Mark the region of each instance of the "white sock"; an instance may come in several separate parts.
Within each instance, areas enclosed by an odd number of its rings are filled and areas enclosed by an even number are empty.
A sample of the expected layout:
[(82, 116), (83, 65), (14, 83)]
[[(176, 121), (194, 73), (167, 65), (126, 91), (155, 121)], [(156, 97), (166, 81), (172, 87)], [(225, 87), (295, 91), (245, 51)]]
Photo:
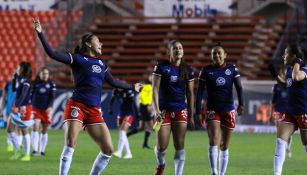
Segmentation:
[(19, 151), (20, 150), (20, 146), (18, 142), (18, 138), (15, 132), (11, 132), (9, 133), (8, 134), (9, 138), (14, 147), (15, 150)]
[(19, 135), (17, 136), (18, 140), (18, 144), (21, 145), (22, 145), (23, 141), (23, 136), (21, 135)]
[(183, 173), (183, 171), (185, 163), (185, 151), (183, 148), (182, 150), (178, 150), (175, 152), (174, 159), (175, 171), (175, 175), (182, 175)]
[(305, 149), (306, 154), (307, 152), (307, 145), (305, 145), (304, 147)]
[(274, 175), (281, 175), (282, 171), (283, 163), (284, 163), (287, 144), (287, 142), (279, 138), (277, 138), (275, 150), (274, 165)]
[(31, 139), (29, 134), (25, 134), (27, 135), (23, 136), (24, 138), (24, 145), (25, 153), (26, 155), (30, 155), (30, 149), (31, 143)]
[(125, 130), (123, 135), (124, 141), (124, 149), (126, 153), (126, 155), (131, 155), (131, 152), (129, 143)]
[(13, 146), (12, 142), (11, 142), (9, 134), (7, 136), (7, 142), (8, 146)]
[(157, 164), (160, 165), (165, 165), (165, 158), (166, 152), (164, 151), (162, 152), (158, 151), (156, 146), (155, 145), (155, 150), (154, 148)]
[(218, 148), (215, 144), (214, 146), (209, 146), (208, 153), (209, 163), (210, 161), (211, 172), (212, 174), (217, 175), (218, 173), (217, 169), (218, 157)]
[(74, 151), (74, 148), (66, 146), (64, 146), (63, 151), (61, 155), (60, 165), (59, 170), (59, 175), (67, 175), (69, 171), (72, 160), (73, 155)]
[(222, 151), (221, 149), (219, 156), (219, 170), (220, 174), (218, 175), (224, 175), (226, 173), (228, 162), (229, 156), (229, 152), (227, 148), (225, 151)]
[(97, 155), (97, 156), (95, 160), (91, 170), (90, 175), (100, 175), (108, 164), (111, 157), (111, 156), (105, 154), (101, 152)]
[(39, 138), (39, 133), (37, 131), (33, 131), (32, 134), (32, 147), (33, 151), (38, 152)]
[(119, 137), (118, 146), (117, 153), (118, 151), (121, 155), (123, 149), (125, 145), (125, 140), (126, 132), (121, 130), (119, 132)]
[(46, 132), (45, 134), (41, 134), (40, 145), (40, 152), (45, 152), (45, 149), (48, 142), (48, 135)]

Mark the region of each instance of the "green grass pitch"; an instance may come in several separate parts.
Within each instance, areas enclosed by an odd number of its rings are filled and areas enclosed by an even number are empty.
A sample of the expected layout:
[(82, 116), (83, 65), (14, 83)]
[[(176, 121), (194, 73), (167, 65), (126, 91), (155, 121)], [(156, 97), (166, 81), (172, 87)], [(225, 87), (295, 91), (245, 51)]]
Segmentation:
[[(273, 159), (275, 144), (275, 134), (262, 134), (234, 133), (231, 141), (230, 150), (230, 157), (227, 175), (273, 175)], [(52, 130), (49, 133), (49, 142), (47, 148), (45, 157), (32, 157), (31, 162), (11, 161), (8, 159), (11, 154), (6, 151), (6, 134), (5, 130), (0, 130), (0, 174), (7, 175), (54, 175), (58, 174), (58, 169), (59, 159), (63, 146), (63, 130), (56, 131)], [(155, 168), (155, 159), (153, 150), (143, 150), (141, 146), (144, 134), (143, 132), (129, 138), (129, 140), (133, 155), (133, 159), (129, 160), (119, 159), (113, 156), (107, 168), (103, 174), (108, 175), (152, 175)], [(188, 132), (186, 136), (186, 162), (184, 171), (184, 175), (210, 175), (210, 169), (207, 156), (208, 140), (206, 131), (196, 131), (194, 132)], [(72, 165), (70, 171), (70, 175), (84, 175), (89, 174), (92, 164), (98, 152), (98, 148), (85, 132), (81, 132), (75, 152)], [(307, 175), (307, 155), (304, 151), (298, 133), (293, 136), (293, 143), (292, 148), (293, 154), (292, 158), (286, 160), (284, 167), (283, 175)], [(174, 173), (173, 162), (174, 147), (171, 140), (167, 153), (167, 165), (165, 171), (165, 175), (170, 175)], [(118, 130), (111, 130), (113, 140), (114, 148), (117, 148)], [(150, 137), (150, 145), (153, 146), (155, 142), (155, 133)]]

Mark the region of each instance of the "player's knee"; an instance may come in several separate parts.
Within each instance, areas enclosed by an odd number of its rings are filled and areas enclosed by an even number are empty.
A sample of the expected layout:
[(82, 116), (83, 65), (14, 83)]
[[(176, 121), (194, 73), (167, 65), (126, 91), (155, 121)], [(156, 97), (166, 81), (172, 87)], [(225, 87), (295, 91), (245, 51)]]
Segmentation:
[(223, 151), (227, 150), (228, 148), (228, 146), (224, 144), (220, 144), (220, 150)]
[(167, 147), (165, 146), (157, 146), (156, 149), (158, 152), (164, 152), (165, 151)]

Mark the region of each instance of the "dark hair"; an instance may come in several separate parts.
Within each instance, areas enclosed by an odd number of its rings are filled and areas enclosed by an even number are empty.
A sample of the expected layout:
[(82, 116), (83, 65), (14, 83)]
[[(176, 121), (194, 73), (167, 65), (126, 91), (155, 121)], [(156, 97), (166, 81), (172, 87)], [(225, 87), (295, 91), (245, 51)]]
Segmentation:
[(222, 46), (221, 42), (218, 41), (215, 45), (213, 45), (212, 49), (216, 47), (221, 47), (225, 52), (225, 49), (223, 45)]
[(30, 80), (32, 76), (32, 72), (31, 65), (29, 62), (23, 62), (25, 61), (19, 63), (20, 69), (20, 75), (28, 79), (29, 80)]
[[(187, 80), (188, 78), (187, 64), (186, 63), (184, 59), (182, 57), (180, 62), (179, 69), (179, 75), (180, 75), (179, 79), (183, 81)], [(175, 43), (179, 43), (183, 44), (178, 40), (171, 40), (170, 42), (169, 40), (168, 46), (168, 50), (170, 50), (170, 49)]]
[(288, 47), (290, 50), (291, 54), (296, 55), (296, 57), (301, 59), (304, 60), (305, 60), (304, 52), (303, 51), (300, 45), (298, 44), (289, 44)]
[(86, 33), (88, 34), (83, 35), (81, 39), (79, 41), (78, 45), (75, 47), (74, 52), (75, 53), (81, 53), (81, 54), (85, 52), (86, 52), (86, 42), (90, 42), (95, 35), (91, 33)]

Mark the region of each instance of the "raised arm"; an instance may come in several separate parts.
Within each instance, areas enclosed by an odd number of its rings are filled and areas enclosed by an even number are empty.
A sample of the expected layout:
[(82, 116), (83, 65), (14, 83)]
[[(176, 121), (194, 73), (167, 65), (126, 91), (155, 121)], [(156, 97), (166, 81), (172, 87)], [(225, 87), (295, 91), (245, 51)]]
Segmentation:
[(293, 67), (292, 78), (293, 76), (294, 81), (301, 81), (305, 79), (306, 77), (306, 72), (301, 70), (301, 65), (305, 64), (304, 63), (304, 61), (302, 59), (298, 58), (296, 58), (295, 63)]
[(73, 60), (72, 55), (68, 53), (64, 53), (58, 52), (53, 50), (46, 39), (42, 32), (42, 27), (39, 21), (33, 19), (34, 28), (44, 48), (44, 49), (48, 56), (55, 60), (56, 60), (65, 64), (72, 64)]

